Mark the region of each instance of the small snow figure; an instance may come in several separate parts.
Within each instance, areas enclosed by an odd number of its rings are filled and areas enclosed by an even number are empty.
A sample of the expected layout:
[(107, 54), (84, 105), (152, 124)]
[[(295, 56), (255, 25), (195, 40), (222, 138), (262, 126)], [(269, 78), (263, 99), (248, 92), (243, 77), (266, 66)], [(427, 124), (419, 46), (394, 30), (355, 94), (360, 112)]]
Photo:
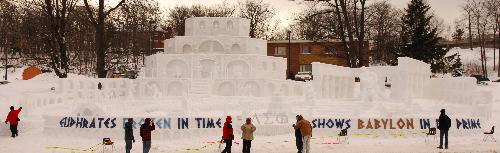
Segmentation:
[(101, 90), (102, 89), (102, 85), (100, 81), (98, 84), (98, 90)]
[(312, 135), (312, 128), (311, 123), (307, 120), (304, 119), (303, 116), (299, 116), (299, 120), (295, 126), (294, 127), (295, 129), (299, 129), (301, 133), (302, 137), (303, 146), (302, 146), (303, 148), (301, 153), (310, 153), (310, 142)]
[(226, 122), (224, 123), (223, 130), (223, 134), (222, 138), (226, 145), (224, 151), (223, 149), (222, 153), (231, 153), (232, 140), (234, 140), (233, 128), (231, 122), (232, 124), (232, 120), (231, 116), (227, 116), (226, 118)]
[(20, 112), (22, 109), (22, 107), (21, 106), (18, 110), (14, 110), (14, 107), (12, 106), (10, 106), (10, 112), (9, 112), (7, 117), (5, 121), (5, 124), (10, 123), (10, 128), (12, 135), (13, 138), (17, 136), (18, 136), (18, 131), (17, 129), (18, 121), (20, 121), (19, 117), (18, 116)]
[(141, 125), (140, 130), (140, 136), (142, 137), (143, 145), (143, 153), (148, 153), (151, 147), (151, 131), (155, 130), (155, 126), (153, 122), (152, 122), (150, 118), (146, 118), (145, 121), (145, 123)]
[(253, 134), (256, 130), (256, 127), (252, 124), (251, 119), (252, 118), (247, 118), (246, 121), (246, 123), (241, 126), (242, 134), (243, 144), (243, 148), (242, 152), (245, 153), (250, 153), (251, 147), (251, 142), (254, 138)]
[(133, 133), (133, 129), (132, 125), (134, 121), (133, 120), (132, 118), (129, 118), (127, 124), (126, 122), (124, 127), (125, 131), (125, 142), (126, 146), (125, 147), (126, 153), (130, 153), (130, 151), (132, 148), (132, 143), (135, 143), (135, 139)]
[(451, 120), (445, 113), (445, 109), (441, 109), (441, 113), (438, 120), (438, 128), (440, 131), (440, 146), (437, 148), (442, 149), (443, 149), (443, 136), (445, 140), (445, 149), (448, 149), (448, 133), (449, 129), (451, 126)]

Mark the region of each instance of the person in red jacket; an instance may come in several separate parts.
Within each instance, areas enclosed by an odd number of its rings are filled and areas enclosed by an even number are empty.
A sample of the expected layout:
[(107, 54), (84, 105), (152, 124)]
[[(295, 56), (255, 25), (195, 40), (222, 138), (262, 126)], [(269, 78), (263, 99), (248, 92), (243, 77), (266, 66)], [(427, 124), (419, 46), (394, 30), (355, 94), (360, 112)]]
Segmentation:
[(22, 109), (22, 107), (21, 106), (18, 110), (14, 110), (14, 108), (12, 105), (10, 108), (10, 112), (9, 112), (7, 117), (5, 121), (5, 124), (10, 123), (10, 128), (12, 135), (13, 138), (17, 136), (18, 136), (18, 131), (17, 129), (18, 121), (20, 121), (18, 116), (20, 112)]
[(154, 122), (152, 122), (150, 118), (146, 118), (145, 121), (145, 123), (141, 125), (140, 130), (140, 136), (142, 137), (143, 145), (143, 153), (148, 153), (151, 147), (151, 131), (155, 130), (155, 127)]
[(231, 116), (227, 116), (226, 118), (226, 122), (224, 123), (223, 130), (223, 134), (222, 138), (226, 145), (224, 151), (223, 149), (222, 153), (231, 153), (232, 140), (234, 140), (233, 128), (231, 122), (232, 124), (232, 120)]

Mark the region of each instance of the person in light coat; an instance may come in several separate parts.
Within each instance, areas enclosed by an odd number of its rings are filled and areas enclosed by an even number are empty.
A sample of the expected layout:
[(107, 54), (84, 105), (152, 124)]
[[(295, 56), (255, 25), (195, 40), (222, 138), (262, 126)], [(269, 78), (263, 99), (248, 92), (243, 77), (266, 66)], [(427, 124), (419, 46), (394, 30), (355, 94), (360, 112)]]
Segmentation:
[(301, 116), (299, 116), (299, 120), (295, 126), (293, 127), (296, 129), (300, 129), (301, 134), (302, 136), (303, 146), (302, 153), (310, 153), (310, 142), (312, 135), (312, 127), (311, 123), (307, 120), (306, 120)]
[(256, 128), (252, 123), (251, 118), (247, 118), (246, 121), (246, 123), (241, 126), (242, 134), (243, 144), (243, 148), (242, 152), (245, 153), (250, 153), (251, 147), (251, 142), (254, 138), (253, 134), (256, 130)]

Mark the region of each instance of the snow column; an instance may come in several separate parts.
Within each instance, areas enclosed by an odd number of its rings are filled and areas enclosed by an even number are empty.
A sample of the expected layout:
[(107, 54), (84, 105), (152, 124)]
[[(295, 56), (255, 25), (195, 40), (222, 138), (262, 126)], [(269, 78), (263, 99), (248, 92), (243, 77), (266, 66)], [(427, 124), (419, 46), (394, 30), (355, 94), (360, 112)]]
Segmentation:
[(402, 99), (423, 98), (426, 96), (425, 89), (427, 89), (431, 74), (430, 65), (424, 62), (413, 59), (406, 57), (398, 57), (398, 65), (391, 75), (392, 80), (391, 91), (391, 96), (396, 99)]
[(312, 82), (313, 83), (313, 87), (316, 92), (318, 97), (324, 99), (329, 99), (350, 98), (354, 98), (354, 76), (352, 71), (350, 68), (346, 67), (339, 66), (315, 62), (311, 64), (314, 78)]

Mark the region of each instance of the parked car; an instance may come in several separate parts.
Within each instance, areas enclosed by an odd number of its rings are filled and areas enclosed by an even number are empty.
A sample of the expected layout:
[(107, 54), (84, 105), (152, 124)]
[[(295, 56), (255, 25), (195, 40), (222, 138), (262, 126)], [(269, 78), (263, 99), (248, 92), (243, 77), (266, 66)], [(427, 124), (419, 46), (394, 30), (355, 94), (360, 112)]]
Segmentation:
[(313, 76), (311, 72), (298, 72), (295, 76), (295, 80), (298, 81), (308, 81), (313, 79)]
[(476, 78), (477, 82), (475, 82), (479, 85), (487, 85), (491, 82), (488, 78), (483, 76), (484, 75), (473, 75), (470, 77), (472, 77)]
[(2, 85), (10, 83), (9, 81), (0, 81), (0, 85)]

